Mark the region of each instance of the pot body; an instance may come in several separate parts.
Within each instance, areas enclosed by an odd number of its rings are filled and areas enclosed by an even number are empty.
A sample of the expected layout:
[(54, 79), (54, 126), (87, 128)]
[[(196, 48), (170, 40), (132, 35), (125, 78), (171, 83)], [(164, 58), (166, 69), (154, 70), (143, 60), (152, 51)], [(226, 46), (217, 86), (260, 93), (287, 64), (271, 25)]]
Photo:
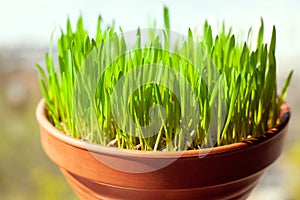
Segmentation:
[(285, 145), (287, 132), (287, 126), (290, 116), (289, 108), (285, 102), (282, 107), (281, 120), (279, 126), (268, 131), (263, 136), (238, 143), (210, 149), (179, 152), (143, 152), (104, 147), (83, 142), (67, 136), (55, 128), (47, 119), (45, 112), (45, 104), (43, 99), (39, 104), (37, 110), (37, 117), (40, 127), (42, 145), (47, 155), (57, 164), (76, 193), (82, 199), (195, 199), (246, 199), (261, 177), (265, 169), (279, 157)]

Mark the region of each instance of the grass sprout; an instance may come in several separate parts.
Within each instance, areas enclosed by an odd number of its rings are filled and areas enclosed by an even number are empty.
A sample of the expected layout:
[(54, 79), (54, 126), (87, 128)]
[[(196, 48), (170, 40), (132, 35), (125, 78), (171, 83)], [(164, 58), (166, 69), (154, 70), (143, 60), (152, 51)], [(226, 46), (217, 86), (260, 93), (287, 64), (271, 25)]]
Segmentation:
[[(202, 36), (198, 36), (189, 29), (187, 35), (189, 40), (176, 44), (177, 52), (183, 53), (188, 59), (169, 51), (171, 40), (170, 22), (167, 7), (164, 11), (164, 37), (159, 37), (149, 29), (150, 40), (143, 45), (140, 28), (136, 32), (135, 50), (112, 59), (121, 52), (126, 52), (128, 48), (121, 27), (118, 31), (113, 24), (103, 28), (101, 16), (98, 20), (97, 29), (95, 37), (91, 37), (85, 29), (82, 17), (78, 19), (75, 30), (68, 19), (65, 31), (61, 29), (61, 35), (57, 43), (58, 51), (58, 69), (54, 64), (54, 58), (51, 47), (46, 55), (46, 69), (38, 65), (40, 88), (45, 99), (49, 120), (57, 128), (72, 137), (94, 143), (128, 149), (136, 149), (146, 151), (175, 151), (220, 146), (245, 140), (249, 137), (259, 137), (266, 131), (279, 123), (280, 106), (284, 100), (293, 72), (289, 74), (281, 94), (277, 94), (276, 66), (277, 67), (275, 54), (276, 44), (276, 30), (274, 25), (269, 44), (264, 43), (264, 24), (262, 19), (258, 34), (256, 48), (250, 42), (238, 43), (235, 35), (223, 28), (218, 35), (212, 35), (212, 27), (205, 21)], [(98, 77), (99, 73), (89, 73), (88, 69), (83, 69), (87, 58), (96, 49), (98, 48), (95, 62), (100, 70), (105, 66), (109, 65), (101, 77)], [(92, 87), (90, 82), (97, 80), (97, 86), (94, 94), (87, 92), (76, 94), (76, 82), (83, 70), (86, 75), (82, 81), (89, 92)], [(118, 102), (115, 107), (111, 107), (113, 90), (121, 80), (124, 90), (117, 92)], [(155, 66), (169, 66), (175, 73), (179, 73), (181, 78), (172, 78), (172, 73)], [(139, 82), (150, 80), (130, 93), (129, 88), (135, 84), (134, 80)], [(127, 113), (135, 125), (127, 125), (120, 113)], [(189, 112), (189, 108), (198, 108), (199, 114), (196, 118)], [(147, 74), (133, 70), (140, 66), (146, 66)], [(187, 97), (191, 89), (197, 102), (191, 102)], [(85, 107), (74, 107), (79, 99), (87, 103)], [(172, 85), (165, 85), (157, 84), (154, 79), (159, 81), (168, 80)], [(153, 129), (154, 134), (147, 136), (145, 132), (147, 126)], [(132, 73), (135, 79), (124, 79), (127, 73)], [(210, 59), (203, 59), (204, 52)], [(73, 97), (77, 95), (78, 99)]]

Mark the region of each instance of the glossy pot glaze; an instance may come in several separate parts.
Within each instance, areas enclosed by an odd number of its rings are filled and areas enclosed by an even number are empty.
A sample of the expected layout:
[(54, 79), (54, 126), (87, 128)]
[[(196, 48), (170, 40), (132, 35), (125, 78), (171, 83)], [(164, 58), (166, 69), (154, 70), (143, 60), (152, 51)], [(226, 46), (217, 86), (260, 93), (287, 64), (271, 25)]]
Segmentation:
[[(285, 146), (290, 112), (288, 105), (284, 103), (281, 108), (280, 124), (268, 131), (261, 137), (248, 139), (246, 141), (209, 149), (184, 151), (185, 152), (146, 152), (108, 147), (87, 143), (68, 136), (56, 129), (47, 119), (44, 99), (41, 100), (37, 108), (36, 115), (40, 128), (42, 147), (51, 160), (57, 164), (76, 193), (82, 199), (173, 199), (242, 199), (246, 199), (259, 180), (266, 168), (278, 158)], [(115, 166), (119, 166), (127, 170), (120, 170)], [(168, 163), (163, 168), (161, 163)]]

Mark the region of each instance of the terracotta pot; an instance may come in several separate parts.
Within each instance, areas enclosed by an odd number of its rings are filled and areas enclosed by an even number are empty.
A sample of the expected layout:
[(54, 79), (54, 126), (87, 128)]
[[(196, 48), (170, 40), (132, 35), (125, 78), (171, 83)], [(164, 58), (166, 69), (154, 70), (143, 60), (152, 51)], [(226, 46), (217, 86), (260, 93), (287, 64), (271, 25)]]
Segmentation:
[(40, 127), (42, 145), (47, 155), (57, 164), (76, 193), (82, 199), (196, 199), (246, 199), (259, 180), (267, 167), (277, 159), (285, 146), (288, 122), (290, 117), (289, 106), (285, 102), (281, 109), (281, 121), (278, 126), (266, 132), (263, 136), (238, 143), (210, 149), (179, 152), (145, 152), (130, 150), (126, 150), (92, 144), (69, 137), (55, 128), (47, 119), (45, 109), (45, 103), (42, 99), (37, 108), (36, 114)]

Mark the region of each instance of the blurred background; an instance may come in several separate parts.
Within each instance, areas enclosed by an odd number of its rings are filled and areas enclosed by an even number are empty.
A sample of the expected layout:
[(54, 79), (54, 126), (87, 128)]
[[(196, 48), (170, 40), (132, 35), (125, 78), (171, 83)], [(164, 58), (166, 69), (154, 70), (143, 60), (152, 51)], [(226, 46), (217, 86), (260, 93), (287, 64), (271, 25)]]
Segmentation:
[(77, 199), (66, 182), (58, 169), (45, 155), (40, 145), (38, 127), (35, 118), (35, 107), (41, 97), (36, 73), (35, 64), (38, 63), (45, 67), (44, 61), (45, 55), (49, 47), (51, 33), (54, 32), (54, 40), (59, 36), (60, 28), (65, 27), (66, 21), (69, 16), (74, 26), (78, 17), (82, 15), (89, 31), (93, 33), (96, 28), (96, 21), (100, 13), (107, 24), (115, 20), (117, 26), (121, 25), (124, 31), (129, 31), (141, 27), (146, 27), (156, 18), (158, 27), (163, 26), (163, 6), (168, 5), (171, 19), (171, 29), (185, 34), (188, 27), (201, 29), (205, 19), (209, 21), (216, 32), (224, 20), (227, 26), (233, 26), (233, 33), (241, 35), (241, 40), (245, 38), (249, 28), (253, 27), (255, 37), (260, 25), (260, 17), (264, 18), (265, 26), (266, 43), (270, 38), (272, 26), (276, 24), (277, 32), (277, 41), (278, 83), (280, 89), (290, 70), (294, 68), (294, 76), (287, 96), (292, 112), (292, 118), (290, 123), (288, 144), (283, 154), (267, 171), (261, 182), (249, 198), (251, 200), (300, 200), (300, 135), (298, 131), (299, 125), (300, 110), (297, 105), (300, 101), (299, 75), (300, 59), (300, 3), (296, 0), (253, 0), (249, 1), (231, 0), (224, 1), (220, 0), (207, 1), (197, 0), (174, 1), (168, 0), (157, 0), (153, 1), (145, 0), (112, 0), (108, 1), (100, 0), (91, 0), (87, 1), (79, 0), (12, 0), (8, 1), (0, 0), (0, 135), (0, 200), (22, 200), (26, 199), (51, 200), (70, 200)]

